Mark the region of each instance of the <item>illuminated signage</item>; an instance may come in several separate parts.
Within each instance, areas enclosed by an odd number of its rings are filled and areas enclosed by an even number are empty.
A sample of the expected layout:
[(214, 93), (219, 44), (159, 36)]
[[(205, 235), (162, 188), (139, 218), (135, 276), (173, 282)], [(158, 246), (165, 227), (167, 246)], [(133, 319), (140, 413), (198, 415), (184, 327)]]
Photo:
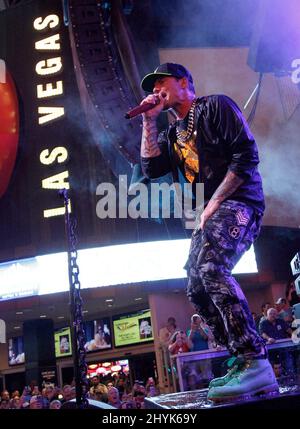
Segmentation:
[(70, 327), (66, 327), (59, 330), (54, 333), (55, 351), (55, 356), (58, 357), (63, 357), (72, 355), (72, 354), (71, 332)]
[[(44, 36), (35, 42), (35, 49), (41, 57), (35, 67), (35, 72), (42, 79), (41, 83), (37, 84), (36, 92), (39, 103), (44, 101), (46, 104), (38, 106), (38, 124), (41, 126), (49, 125), (65, 116), (65, 108), (62, 106), (54, 106), (49, 105), (53, 99), (64, 95), (64, 87), (63, 80), (59, 78), (63, 68), (63, 61), (60, 55), (61, 51), (61, 39), (59, 31), (60, 23), (59, 15), (51, 14), (45, 17), (37, 17), (33, 23), (33, 27), (37, 34)], [(49, 166), (57, 163), (64, 168), (60, 172), (42, 179), (41, 185), (42, 189), (55, 190), (70, 188), (69, 179), (69, 171), (65, 168), (65, 164), (69, 157), (68, 150), (63, 146), (55, 146), (57, 147), (44, 149), (40, 154), (39, 161), (44, 166)], [(49, 209), (45, 209), (43, 213), (44, 218), (48, 218), (65, 214), (65, 206)], [(68, 210), (71, 211), (70, 205)]]
[[(179, 240), (171, 240), (128, 244), (85, 249), (79, 249), (78, 254), (78, 263), (80, 267), (80, 280), (82, 289), (125, 284), (134, 284), (145, 281), (149, 282), (153, 281), (186, 278), (186, 272), (183, 268), (186, 260), (190, 245), (190, 239), (181, 239)], [(69, 287), (67, 252), (38, 256), (30, 259), (26, 259), (0, 264), (0, 301), (34, 295), (42, 295), (67, 291)], [(257, 267), (253, 244), (250, 249), (243, 255), (233, 270), (233, 274), (257, 273)], [(116, 259), (118, 263), (118, 270), (114, 269)]]
[[(37, 74), (44, 77), (55, 75), (62, 70), (62, 57), (54, 57), (44, 59), (38, 62), (35, 69)], [(63, 94), (63, 80), (55, 80), (55, 82), (49, 82), (37, 85), (37, 98), (40, 99), (58, 96)], [(61, 52), (60, 33), (55, 34), (38, 40), (35, 44), (35, 49), (40, 52), (50, 54), (54, 51)], [(38, 108), (39, 117), (38, 121), (40, 125), (46, 124), (55, 120), (64, 115), (65, 113), (64, 107), (40, 106)], [(60, 23), (59, 15), (49, 15), (45, 18), (39, 17), (34, 20), (33, 26), (35, 30), (45, 34), (49, 30), (58, 30)]]
[(114, 338), (116, 347), (121, 347), (121, 346), (137, 344), (153, 340), (153, 330), (151, 320), (151, 315), (150, 310), (144, 310), (137, 313), (115, 316), (113, 322)]

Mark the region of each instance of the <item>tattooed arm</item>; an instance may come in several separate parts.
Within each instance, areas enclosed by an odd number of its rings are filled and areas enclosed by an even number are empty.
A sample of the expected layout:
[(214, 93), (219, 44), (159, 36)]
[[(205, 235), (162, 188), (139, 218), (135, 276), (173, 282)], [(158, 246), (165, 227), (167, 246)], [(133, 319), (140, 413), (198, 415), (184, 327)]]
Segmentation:
[(235, 192), (244, 181), (245, 180), (238, 176), (233, 172), (229, 170), (224, 179), (216, 190), (202, 214), (200, 220), (199, 229), (203, 229), (207, 220), (208, 220), (219, 207), (222, 202)]
[[(141, 163), (143, 174), (149, 178), (157, 178), (163, 176), (171, 171), (171, 165), (168, 148), (167, 134), (167, 130), (158, 133), (157, 124), (157, 118), (162, 110), (164, 103), (163, 97), (160, 102), (154, 108), (143, 114), (143, 128), (141, 144)], [(156, 95), (149, 95), (144, 101), (146, 102), (155, 103)]]
[(158, 145), (158, 132), (156, 122), (156, 120), (151, 118), (143, 118), (143, 129), (141, 145), (141, 157), (146, 158), (150, 158), (158, 156), (162, 153)]
[(224, 179), (217, 189), (216, 190), (211, 199), (209, 203), (215, 201), (217, 201), (219, 204), (235, 192), (244, 181), (245, 180), (238, 176), (233, 172), (229, 170)]

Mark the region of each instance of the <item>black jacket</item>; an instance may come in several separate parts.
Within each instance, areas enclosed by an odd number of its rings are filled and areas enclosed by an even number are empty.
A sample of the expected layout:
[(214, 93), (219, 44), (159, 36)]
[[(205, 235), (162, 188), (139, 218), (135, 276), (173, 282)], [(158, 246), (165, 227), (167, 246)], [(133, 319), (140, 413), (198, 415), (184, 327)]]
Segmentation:
[[(240, 110), (233, 100), (223, 95), (212, 95), (198, 99), (195, 112), (197, 124), (197, 136), (196, 143), (200, 164), (198, 181), (204, 184), (204, 199), (206, 205), (229, 170), (244, 179), (244, 183), (228, 198), (246, 203), (262, 214), (265, 208), (261, 177), (257, 168), (259, 161), (257, 146), (246, 122)], [(176, 139), (176, 121), (168, 129), (159, 134), (158, 143), (162, 153), (157, 157), (141, 159), (142, 167), (144, 175), (149, 178), (156, 178), (172, 172), (174, 182), (179, 182), (178, 168), (174, 156), (174, 143)]]

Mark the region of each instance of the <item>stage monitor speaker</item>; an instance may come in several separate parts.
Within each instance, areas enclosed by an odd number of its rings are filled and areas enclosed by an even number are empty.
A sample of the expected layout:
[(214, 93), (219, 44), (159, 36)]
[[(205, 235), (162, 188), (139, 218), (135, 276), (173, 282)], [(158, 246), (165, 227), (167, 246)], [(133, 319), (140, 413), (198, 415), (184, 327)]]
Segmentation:
[(260, 0), (253, 28), (248, 57), (248, 64), (254, 71), (264, 73), (272, 72), (276, 74), (283, 74), (292, 70), (291, 64), (294, 59), (300, 58), (300, 13), (299, 0)]

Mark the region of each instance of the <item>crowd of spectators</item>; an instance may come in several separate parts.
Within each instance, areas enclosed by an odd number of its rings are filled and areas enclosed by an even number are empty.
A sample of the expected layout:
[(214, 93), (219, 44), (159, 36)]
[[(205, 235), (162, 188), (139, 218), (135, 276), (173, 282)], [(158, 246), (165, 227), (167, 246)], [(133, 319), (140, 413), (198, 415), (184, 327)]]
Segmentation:
[(175, 318), (169, 316), (166, 326), (160, 329), (159, 336), (161, 347), (167, 349), (170, 355), (175, 355), (179, 353), (183, 353), (193, 351), (199, 351), (218, 348), (218, 346), (215, 341), (212, 332), (200, 315), (194, 314), (191, 318), (190, 326), (185, 330), (180, 329), (177, 327)]
[[(300, 304), (300, 297), (296, 294), (294, 282), (292, 281), (287, 283), (285, 297), (279, 297), (274, 303), (268, 302), (263, 303), (261, 307), (261, 315), (258, 316), (254, 314), (254, 318), (257, 330), (268, 346), (286, 340), (292, 339), (295, 343), (295, 336), (297, 328), (297, 322), (293, 323), (298, 318), (295, 314), (295, 305)], [(269, 359), (272, 364), (274, 372), (277, 378), (294, 377), (298, 373), (299, 363), (299, 358), (292, 345), (283, 348), (277, 347), (273, 349), (269, 349)], [(296, 342), (299, 340), (297, 336)]]
[[(97, 374), (90, 378), (90, 386), (88, 394), (88, 398), (106, 403), (116, 408), (123, 409), (135, 409), (144, 408), (144, 401), (145, 397), (157, 396), (159, 391), (153, 378), (149, 377), (145, 384), (143, 381), (136, 380), (131, 388), (126, 376), (115, 379), (109, 379), (104, 382)], [(76, 391), (74, 383), (65, 385), (61, 388), (52, 384), (48, 384), (41, 389), (34, 382), (29, 386), (25, 386), (22, 392), (16, 390), (10, 393), (6, 390), (1, 391), (0, 405), (0, 409), (60, 409), (65, 402), (75, 399), (76, 395)]]
[[(261, 314), (252, 313), (255, 323), (258, 332), (265, 341), (266, 345), (271, 345), (286, 340), (291, 339), (295, 340), (295, 334), (297, 327), (293, 322), (300, 317), (295, 314), (295, 306), (300, 303), (300, 296), (296, 293), (294, 281), (289, 281), (286, 287), (285, 296), (277, 298), (274, 303), (270, 302), (264, 302), (261, 306)], [(224, 348), (215, 343), (213, 335), (203, 319), (199, 315), (195, 314), (191, 317), (191, 325), (186, 329), (179, 329), (174, 317), (169, 317), (166, 326), (162, 327), (159, 332), (159, 340), (166, 359), (164, 364), (169, 367), (173, 367), (176, 374), (175, 356), (181, 353), (210, 350), (208, 349), (220, 350)], [(275, 373), (277, 377), (294, 374), (298, 371), (299, 361), (291, 342), (290, 346), (282, 347), (272, 347), (269, 350), (269, 357)], [(188, 388), (192, 385), (191, 379), (197, 377), (197, 388), (206, 386), (210, 380), (214, 377), (214, 363), (209, 359), (197, 360), (197, 369), (190, 364), (187, 365)]]
[[(118, 409), (144, 408), (144, 398), (159, 395), (159, 390), (153, 378), (149, 377), (146, 383), (136, 380), (131, 388), (127, 376), (123, 376), (113, 379), (101, 380), (100, 376), (96, 375), (90, 378), (90, 385), (88, 397), (94, 400), (107, 403)], [(296, 294), (294, 282), (287, 283), (285, 297), (279, 297), (273, 305), (269, 302), (262, 303), (261, 314), (252, 313), (257, 330), (267, 344), (273, 344), (280, 340), (291, 338), (293, 333), (293, 323), (295, 317), (292, 305), (300, 304), (300, 297)], [(160, 329), (159, 338), (162, 349), (170, 356), (180, 353), (213, 349), (217, 350), (222, 348), (215, 343), (213, 335), (203, 319), (195, 313), (191, 319), (190, 328), (183, 330), (178, 328), (174, 317), (169, 317), (165, 326)], [(23, 408), (36, 409), (40, 408), (59, 409), (66, 402), (76, 398), (76, 390), (73, 384), (63, 386), (62, 388), (49, 384), (40, 389), (35, 383), (30, 386), (25, 386), (21, 394), (17, 389), (10, 394), (6, 389), (1, 392), (0, 409), (16, 409)], [(276, 377), (280, 377), (284, 373), (294, 373), (296, 363), (291, 354), (285, 350), (277, 351), (269, 353)], [(196, 370), (207, 383), (213, 377), (211, 362), (207, 361)], [(190, 378), (194, 374), (189, 374)]]

